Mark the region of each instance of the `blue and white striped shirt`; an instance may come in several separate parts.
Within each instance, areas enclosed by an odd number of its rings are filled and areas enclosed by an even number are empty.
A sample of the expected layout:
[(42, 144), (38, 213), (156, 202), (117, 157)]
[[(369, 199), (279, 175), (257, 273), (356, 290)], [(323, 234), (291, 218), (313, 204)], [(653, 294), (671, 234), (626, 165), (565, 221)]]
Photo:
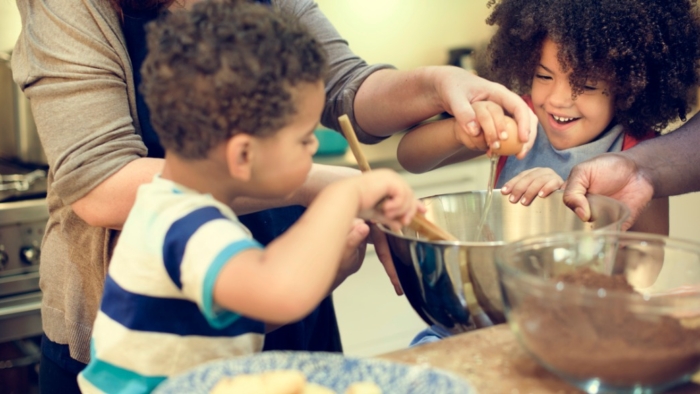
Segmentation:
[(101, 392), (112, 393), (148, 393), (168, 377), (208, 361), (262, 351), (264, 324), (216, 306), (213, 301), (213, 286), (220, 271), (232, 257), (244, 250), (261, 247), (238, 220), (231, 209), (213, 198), (156, 176), (152, 183), (139, 187), (135, 204), (128, 217), (111, 260), (102, 301), (93, 330), (91, 346), (91, 361), (78, 378), (81, 390), (85, 393)]

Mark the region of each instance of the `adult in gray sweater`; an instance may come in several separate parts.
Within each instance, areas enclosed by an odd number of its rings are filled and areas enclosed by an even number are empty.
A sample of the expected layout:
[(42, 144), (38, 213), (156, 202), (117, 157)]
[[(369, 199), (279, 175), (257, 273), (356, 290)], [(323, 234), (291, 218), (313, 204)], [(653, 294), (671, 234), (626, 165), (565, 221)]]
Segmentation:
[[(12, 63), (14, 79), (29, 97), (40, 137), (49, 163), (47, 200), (50, 214), (42, 247), (41, 275), (43, 328), (41, 382), (42, 393), (76, 391), (75, 377), (89, 359), (89, 344), (91, 329), (99, 304), (108, 262), (119, 232), (133, 203), (138, 186), (151, 180), (162, 168), (162, 149), (150, 126), (148, 115), (137, 89), (140, 78), (139, 65), (145, 55), (144, 24), (165, 10), (190, 6), (195, 0), (17, 0), (22, 20), (22, 31), (14, 50)], [(337, 116), (348, 113), (361, 140), (370, 144), (444, 111), (454, 114), (465, 133), (485, 133), (487, 141), (497, 143), (499, 136), (494, 128), (479, 129), (469, 102), (486, 99), (500, 103), (519, 123), (520, 137), (524, 142), (535, 129), (536, 119), (521, 99), (500, 85), (481, 79), (459, 68), (439, 66), (399, 72), (388, 65), (368, 65), (355, 55), (311, 0), (272, 0), (271, 5), (298, 17), (324, 46), (330, 62), (326, 85), (327, 100), (322, 119), (326, 126), (338, 129)], [(274, 207), (293, 205), (305, 206), (322, 187), (331, 181), (356, 172), (336, 167), (315, 166), (302, 190), (283, 201), (233, 201), (232, 206), (238, 215)], [(295, 214), (265, 211), (264, 216), (253, 216), (245, 224), (254, 231), (255, 238), (274, 237), (275, 233), (255, 234), (255, 224), (263, 231), (272, 227), (279, 233)], [(360, 266), (367, 226), (359, 226), (349, 236), (345, 276)], [(312, 331), (321, 318), (317, 316), (303, 323), (303, 330)], [(290, 347), (299, 350), (335, 350), (318, 348), (303, 343)], [(335, 325), (332, 306), (324, 315)], [(391, 273), (390, 258), (384, 253), (382, 258)], [(278, 215), (286, 215), (280, 224), (276, 222)]]

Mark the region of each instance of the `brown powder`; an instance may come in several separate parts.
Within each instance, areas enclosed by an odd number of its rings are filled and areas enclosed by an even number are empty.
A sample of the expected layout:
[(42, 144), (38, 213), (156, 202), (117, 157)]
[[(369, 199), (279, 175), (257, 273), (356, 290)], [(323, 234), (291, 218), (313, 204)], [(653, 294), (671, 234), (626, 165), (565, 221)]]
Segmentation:
[[(579, 299), (575, 302), (573, 298), (554, 302), (528, 297), (523, 303), (515, 307), (511, 317), (518, 325), (521, 338), (529, 350), (545, 365), (575, 380), (584, 380), (595, 377), (610, 385), (629, 386), (636, 384), (653, 385), (671, 382), (695, 371), (700, 367), (700, 330), (683, 326), (679, 320), (672, 317), (630, 312), (626, 301), (610, 298), (605, 300), (608, 308), (600, 308), (600, 302), (587, 305)], [(556, 277), (564, 283), (577, 284), (590, 288), (620, 291), (635, 294), (634, 290), (622, 275), (607, 276), (586, 268)]]

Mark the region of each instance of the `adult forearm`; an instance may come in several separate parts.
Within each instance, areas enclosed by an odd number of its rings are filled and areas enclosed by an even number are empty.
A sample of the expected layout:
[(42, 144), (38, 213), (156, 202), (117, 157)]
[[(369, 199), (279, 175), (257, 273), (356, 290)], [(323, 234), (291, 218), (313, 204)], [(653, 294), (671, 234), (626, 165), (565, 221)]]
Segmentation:
[(82, 198), (70, 205), (73, 211), (83, 220), (91, 226), (121, 229), (134, 203), (138, 187), (143, 184), (151, 182), (155, 174), (159, 173), (162, 169), (164, 160), (160, 159), (148, 158), (140, 158), (132, 161), (98, 185)]
[(433, 67), (424, 67), (408, 71), (389, 69), (377, 70), (365, 80), (358, 90), (354, 103), (355, 117), (359, 125), (367, 132), (377, 136), (388, 136), (398, 131), (406, 129), (426, 119), (443, 112), (430, 81)]
[(631, 149), (622, 153), (633, 159), (641, 171), (641, 175), (647, 178), (654, 187), (654, 198), (677, 195), (696, 191), (700, 191), (700, 155), (696, 152), (700, 143), (700, 117), (695, 116), (679, 129), (666, 135), (643, 142)]

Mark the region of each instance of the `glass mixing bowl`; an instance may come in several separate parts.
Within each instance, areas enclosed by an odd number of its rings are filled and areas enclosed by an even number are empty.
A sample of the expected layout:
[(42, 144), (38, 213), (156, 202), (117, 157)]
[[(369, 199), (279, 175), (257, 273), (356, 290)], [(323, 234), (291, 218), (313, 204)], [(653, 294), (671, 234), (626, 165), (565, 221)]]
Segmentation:
[(600, 232), (573, 232), (527, 238), (505, 246), (496, 258), (504, 305), (508, 322), (521, 345), (546, 368), (567, 381), (589, 393), (657, 393), (690, 380), (691, 376), (700, 369), (700, 244), (661, 236), (629, 232), (604, 231)]

